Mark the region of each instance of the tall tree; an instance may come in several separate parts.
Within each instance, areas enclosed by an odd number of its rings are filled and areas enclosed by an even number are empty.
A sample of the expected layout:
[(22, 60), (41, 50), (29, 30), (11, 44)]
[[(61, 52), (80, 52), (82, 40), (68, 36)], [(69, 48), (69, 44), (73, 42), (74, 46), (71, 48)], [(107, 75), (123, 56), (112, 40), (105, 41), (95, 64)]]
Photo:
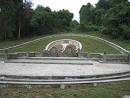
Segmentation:
[(13, 36), (13, 32), (14, 32), (16, 27), (15, 26), (15, 22), (16, 14), (15, 16), (16, 9), (14, 8), (15, 4), (14, 4), (13, 0), (8, 0), (10, 1), (6, 0), (2, 0), (0, 3), (1, 10), (0, 15), (0, 33), (1, 39), (2, 39), (12, 38)]
[(89, 2), (87, 5), (83, 5), (81, 8), (79, 14), (80, 12), (80, 22), (81, 24), (85, 24), (90, 25), (88, 24), (93, 24), (94, 20), (93, 21), (94, 17), (94, 8)]
[(117, 5), (109, 10), (106, 14), (104, 20), (105, 31), (106, 33), (111, 35), (115, 37), (121, 37), (125, 39), (129, 39), (130, 37), (130, 31), (129, 26), (130, 28), (130, 21), (129, 23), (130, 19), (130, 3), (126, 2), (125, 4), (123, 3)]
[[(16, 31), (16, 35), (15, 35), (19, 40), (21, 37), (21, 33), (22, 21), (24, 16), (23, 15), (24, 10), (23, 9), (23, 0), (15, 0), (14, 3), (15, 1), (16, 14), (17, 18), (16, 19), (16, 27), (17, 25)], [(17, 32), (18, 32), (18, 33), (17, 34)]]

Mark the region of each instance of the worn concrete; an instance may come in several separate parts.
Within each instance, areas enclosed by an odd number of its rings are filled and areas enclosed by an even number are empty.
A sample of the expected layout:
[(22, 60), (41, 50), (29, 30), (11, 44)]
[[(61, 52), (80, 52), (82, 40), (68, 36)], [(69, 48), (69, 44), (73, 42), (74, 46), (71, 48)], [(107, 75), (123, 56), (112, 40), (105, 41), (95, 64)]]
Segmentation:
[(130, 71), (130, 65), (126, 64), (109, 64), (105, 63), (93, 62), (93, 65), (92, 66), (88, 65), (80, 65), (64, 64), (38, 64), (22, 63), (5, 63), (2, 61), (0, 61), (0, 75), (11, 75), (28, 76), (78, 76), (91, 75), (95, 75), (110, 74), (123, 72)]

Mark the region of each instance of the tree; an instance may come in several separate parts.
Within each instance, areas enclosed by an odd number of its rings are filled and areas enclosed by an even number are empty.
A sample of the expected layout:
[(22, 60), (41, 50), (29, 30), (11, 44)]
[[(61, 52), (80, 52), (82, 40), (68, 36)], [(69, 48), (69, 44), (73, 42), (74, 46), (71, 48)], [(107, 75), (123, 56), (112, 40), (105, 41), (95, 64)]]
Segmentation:
[(116, 6), (111, 8), (106, 14), (104, 18), (104, 22), (105, 30), (106, 33), (111, 35), (115, 37), (120, 37), (126, 39), (130, 38), (130, 31), (128, 27), (130, 26), (130, 22), (129, 24), (130, 18), (130, 5), (127, 1), (124, 5), (124, 3), (119, 4)]
[[(110, 0), (99, 0), (99, 1), (96, 5), (97, 10), (98, 9), (102, 9), (106, 10), (110, 9), (110, 5), (109, 1), (112, 1)], [(117, 1), (119, 0), (115, 0)]]
[(95, 9), (91, 4), (88, 3), (88, 4), (81, 7), (80, 14), (80, 29), (83, 29), (83, 31), (87, 31), (93, 29), (98, 30), (97, 27), (101, 27), (102, 32), (105, 34), (111, 35), (112, 37), (116, 37), (126, 39), (130, 39), (130, 28), (129, 30), (130, 24), (130, 2), (129, 4), (128, 0), (99, 0), (98, 4), (97, 2)]
[(57, 24), (57, 27), (60, 31), (65, 30), (69, 30), (70, 28), (71, 23), (73, 16), (74, 15), (67, 10), (61, 10), (59, 11), (58, 11), (56, 15), (56, 19), (55, 23)]
[(27, 9), (31, 9), (31, 4), (28, 3), (30, 2), (23, 2), (23, 0), (2, 0), (0, 3), (1, 8), (0, 19), (0, 31), (1, 39), (9, 39), (7, 38), (16, 39), (20, 39), (23, 32), (21, 31), (25, 31), (23, 29), (24, 26), (25, 28), (25, 24), (24, 23), (26, 19), (27, 21), (26, 16), (27, 16), (25, 12), (27, 12), (27, 10), (30, 11)]
[(54, 12), (52, 11), (51, 10), (49, 7), (45, 7), (47, 8), (40, 6), (38, 6), (35, 10), (31, 20), (31, 24), (35, 30), (37, 32), (39, 32), (37, 33), (41, 35), (42, 34), (54, 33), (52, 32), (59, 31), (68, 30), (70, 26), (71, 21), (72, 21), (73, 16), (72, 12), (71, 14), (68, 10), (61, 10), (57, 12), (55, 10)]
[(81, 8), (79, 14), (80, 12), (80, 23), (85, 25), (86, 23), (88, 25), (93, 24), (94, 20), (94, 8), (89, 2), (87, 5), (83, 5)]
[(71, 23), (71, 30), (73, 31), (77, 31), (79, 28), (79, 22), (75, 20), (74, 19)]
[(1, 38), (0, 39), (5, 39), (6, 40), (8, 38), (12, 38), (13, 37), (13, 33), (15, 30), (15, 20), (16, 14), (15, 16), (16, 9), (14, 8), (15, 4), (14, 4), (13, 0), (7, 1), (9, 0), (2, 0), (0, 3), (1, 10), (0, 15), (0, 34)]

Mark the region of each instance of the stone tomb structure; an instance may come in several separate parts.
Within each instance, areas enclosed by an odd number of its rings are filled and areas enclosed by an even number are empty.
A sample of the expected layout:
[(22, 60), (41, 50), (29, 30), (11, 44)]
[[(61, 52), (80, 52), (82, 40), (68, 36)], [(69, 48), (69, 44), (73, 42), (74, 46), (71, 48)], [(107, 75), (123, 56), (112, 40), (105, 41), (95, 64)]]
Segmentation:
[(62, 40), (57, 40), (50, 43), (46, 46), (45, 50), (48, 51), (50, 57), (78, 57), (78, 55), (80, 52), (82, 48), (82, 47), (81, 43), (75, 40), (69, 39), (60, 39)]
[(122, 81), (130, 80), (130, 68), (129, 61), (130, 63), (130, 58), (128, 54), (111, 54), (95, 53), (91, 53), (81, 52), (82, 47), (81, 43), (75, 40), (69, 39), (60, 39), (62, 40), (57, 40), (50, 43), (46, 46), (45, 51), (39, 52), (25, 53), (27, 52), (21, 53), (8, 53), (6, 50), (4, 53), (5, 56), (3, 60), (0, 61), (0, 84), (22, 84), (31, 85), (36, 84), (41, 85), (39, 84), (50, 85), (61, 85), (61, 89), (65, 87), (65, 85), (78, 84), (88, 84), (93, 83), (95, 87), (96, 86), (98, 82), (99, 83)]

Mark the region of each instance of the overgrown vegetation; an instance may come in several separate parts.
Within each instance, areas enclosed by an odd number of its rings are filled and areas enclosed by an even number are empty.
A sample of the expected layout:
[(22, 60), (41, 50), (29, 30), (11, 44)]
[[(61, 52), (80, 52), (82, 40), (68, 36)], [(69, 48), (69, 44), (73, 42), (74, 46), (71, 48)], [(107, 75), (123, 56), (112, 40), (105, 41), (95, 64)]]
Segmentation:
[(48, 7), (44, 7), (39, 5), (36, 9), (32, 9), (31, 6), (32, 6), (31, 2), (23, 2), (24, 0), (2, 0), (1, 2), (0, 0), (0, 5), (1, 9), (0, 14), (0, 39), (5, 39), (3, 40), (12, 39), (20, 39), (26, 37), (33, 36), (33, 35), (37, 36), (38, 35), (43, 35), (58, 32), (62, 31), (66, 31), (70, 30), (70, 25), (72, 21), (73, 16), (72, 12), (71, 14), (68, 10), (53, 11)]
[(114, 38), (119, 38), (123, 39), (128, 40), (130, 39), (130, 27), (130, 2), (127, 1), (129, 0), (99, 0), (95, 7), (89, 3), (87, 5), (83, 5), (81, 9), (80, 10), (80, 29), (83, 31), (98, 31), (103, 33), (104, 34), (110, 35)]
[(114, 38), (119, 38), (123, 39), (128, 40), (130, 39), (130, 2), (127, 1), (129, 0), (99, 0), (95, 7), (89, 3), (87, 5), (83, 5), (80, 10), (80, 22), (79, 24), (76, 20), (72, 20), (74, 15), (67, 10), (53, 11), (48, 7), (44, 7), (39, 5), (35, 8), (37, 9), (32, 9), (32, 4), (33, 3), (22, 0), (2, 0), (0, 3), (0, 39), (5, 39), (3, 40), (12, 39), (19, 39), (31, 36), (44, 35), (49, 34), (53, 34), (57, 32), (64, 31), (73, 31), (73, 32), (77, 31), (88, 32), (93, 31), (98, 32), (102, 32), (103, 34), (110, 35)]

